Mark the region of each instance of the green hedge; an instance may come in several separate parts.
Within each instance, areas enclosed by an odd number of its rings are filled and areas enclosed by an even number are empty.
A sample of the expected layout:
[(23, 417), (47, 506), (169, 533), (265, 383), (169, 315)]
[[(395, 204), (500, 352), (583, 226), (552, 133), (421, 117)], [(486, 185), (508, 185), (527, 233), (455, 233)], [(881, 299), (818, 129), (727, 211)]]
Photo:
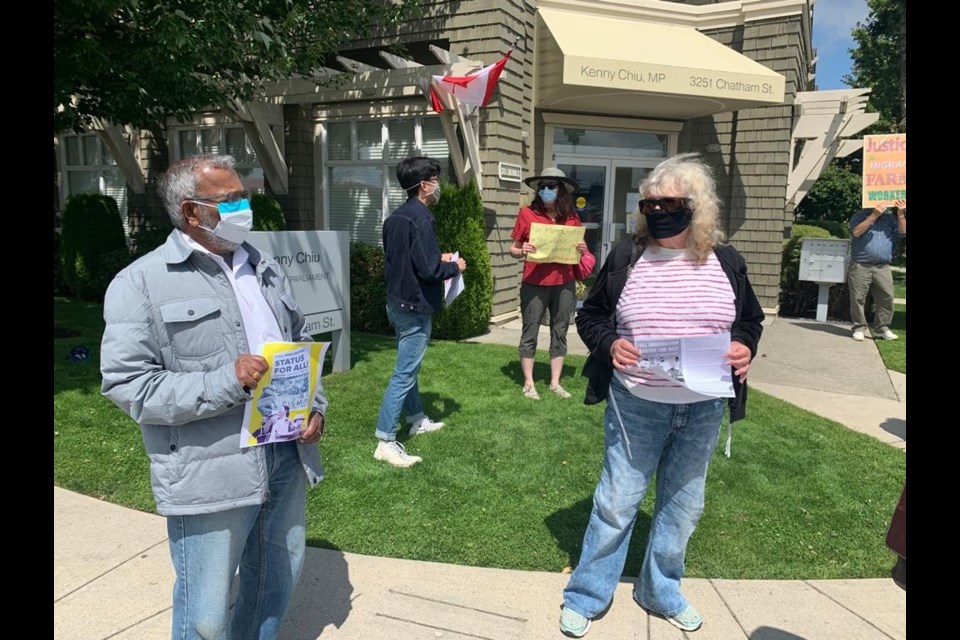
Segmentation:
[(171, 224), (159, 227), (146, 227), (139, 230), (131, 235), (132, 254), (136, 258), (140, 257), (146, 254), (164, 244), (166, 240), (173, 228)]
[[(90, 193), (70, 195), (64, 208), (61, 232), (61, 261), (64, 283), (68, 291), (79, 298), (92, 301), (102, 301), (106, 286), (117, 272), (117, 252), (127, 250), (123, 225), (116, 202), (112, 197)], [(129, 253), (125, 262), (129, 263)]]
[(64, 295), (67, 293), (63, 280), (63, 275), (61, 256), (61, 234), (55, 230), (54, 233), (54, 255), (53, 278), (53, 283), (54, 287), (53, 292), (55, 296)]
[[(819, 292), (819, 283), (798, 280), (803, 238), (827, 238), (834, 237), (823, 227), (803, 224), (793, 224), (791, 238), (785, 242), (782, 256), (780, 288), (780, 301), (779, 315), (790, 317), (815, 317)], [(831, 286), (828, 307), (828, 319), (848, 321), (850, 317), (849, 312), (849, 299), (846, 283), (838, 283)]]
[(441, 201), (431, 208), (436, 219), (438, 241), (443, 252), (458, 252), (467, 264), (464, 279), (465, 289), (449, 307), (445, 307), (433, 320), (433, 336), (443, 339), (462, 339), (483, 334), (487, 331), (492, 309), (493, 282), (491, 260), (486, 243), (483, 204), (475, 184), (471, 183), (461, 188), (449, 183), (442, 183), (441, 188)]
[(388, 335), (393, 335), (393, 330), (386, 316), (386, 290), (384, 276), (385, 255), (382, 247), (359, 242), (350, 242), (350, 316), (351, 328), (358, 331)]
[(255, 231), (282, 231), (286, 229), (286, 224), (284, 215), (282, 209), (277, 201), (268, 195), (261, 193), (254, 193), (251, 198), (251, 207), (253, 214), (253, 225), (252, 229)]
[(847, 239), (851, 238), (851, 234), (848, 222), (843, 222), (831, 220), (802, 220), (801, 224), (804, 226), (818, 227), (828, 231), (831, 237), (842, 238)]
[[(434, 316), (432, 336), (442, 339), (461, 339), (482, 334), (487, 330), (491, 313), (493, 284), (491, 262), (484, 235), (484, 210), (478, 191), (473, 184), (463, 188), (443, 182), (440, 202), (431, 208), (436, 219), (438, 241), (442, 252), (459, 252), (468, 265), (464, 274), (465, 290), (450, 306)], [(382, 247), (352, 241), (350, 245), (351, 285), (351, 325), (355, 330), (390, 335), (394, 332), (386, 316), (386, 295), (384, 273), (385, 256)]]

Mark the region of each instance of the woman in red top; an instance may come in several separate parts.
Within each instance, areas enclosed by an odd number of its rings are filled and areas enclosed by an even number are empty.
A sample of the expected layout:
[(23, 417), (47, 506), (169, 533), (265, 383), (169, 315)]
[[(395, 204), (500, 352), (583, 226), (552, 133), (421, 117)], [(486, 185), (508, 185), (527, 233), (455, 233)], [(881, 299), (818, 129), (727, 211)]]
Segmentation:
[[(533, 380), (533, 370), (539, 327), (546, 310), (550, 311), (550, 349), (551, 369), (550, 390), (562, 398), (569, 398), (570, 394), (560, 385), (560, 377), (567, 348), (567, 330), (576, 306), (576, 281), (575, 268), (579, 267), (581, 278), (591, 272), (595, 264), (595, 258), (589, 251), (585, 242), (581, 240), (575, 247), (582, 258), (579, 265), (525, 261), (520, 292), (522, 320), (522, 332), (518, 350), (524, 379), (523, 395), (532, 399), (540, 399)], [(554, 167), (543, 169), (542, 174), (526, 178), (525, 183), (538, 191), (530, 206), (521, 208), (511, 236), (514, 241), (510, 249), (510, 254), (519, 260), (536, 251), (537, 247), (529, 242), (532, 223), (582, 226), (573, 204), (572, 194), (580, 189), (575, 181), (566, 177), (563, 171)]]

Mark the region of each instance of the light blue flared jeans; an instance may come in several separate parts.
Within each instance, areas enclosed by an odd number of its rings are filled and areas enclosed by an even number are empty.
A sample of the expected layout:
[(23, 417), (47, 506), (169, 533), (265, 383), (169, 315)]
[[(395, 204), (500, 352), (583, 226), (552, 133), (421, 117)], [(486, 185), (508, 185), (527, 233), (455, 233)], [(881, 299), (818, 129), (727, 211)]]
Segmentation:
[(687, 602), (680, 590), (687, 544), (703, 511), (707, 468), (719, 435), (725, 400), (714, 399), (688, 404), (669, 404), (648, 401), (634, 396), (614, 376), (604, 417), (605, 450), (602, 474), (593, 498), (593, 507), (585, 535), (580, 559), (564, 592), (564, 606), (592, 619), (609, 607), (622, 572), (638, 509), (652, 477), (656, 474), (656, 496), (649, 537), (641, 570), (634, 587), (634, 596), (643, 607), (666, 616), (674, 616), (686, 608)]

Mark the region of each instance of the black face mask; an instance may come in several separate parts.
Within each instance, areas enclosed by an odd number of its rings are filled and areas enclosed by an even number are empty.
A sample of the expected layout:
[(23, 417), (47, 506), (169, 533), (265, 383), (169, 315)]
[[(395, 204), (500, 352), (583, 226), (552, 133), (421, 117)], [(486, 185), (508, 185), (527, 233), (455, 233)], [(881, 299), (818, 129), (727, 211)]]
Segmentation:
[(669, 213), (651, 213), (645, 214), (648, 228), (651, 237), (655, 239), (665, 239), (678, 235), (688, 228), (692, 219), (692, 210), (688, 207), (684, 206), (676, 211)]

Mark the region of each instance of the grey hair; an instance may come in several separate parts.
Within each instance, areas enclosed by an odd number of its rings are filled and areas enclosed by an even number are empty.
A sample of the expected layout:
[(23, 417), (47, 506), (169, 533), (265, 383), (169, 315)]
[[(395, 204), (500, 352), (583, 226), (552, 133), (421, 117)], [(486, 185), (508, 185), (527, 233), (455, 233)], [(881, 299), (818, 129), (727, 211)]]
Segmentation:
[(201, 154), (184, 158), (176, 162), (169, 167), (160, 180), (158, 188), (165, 207), (174, 227), (182, 230), (184, 222), (181, 213), (181, 206), (182, 202), (196, 196), (201, 172), (205, 169), (222, 169), (235, 171), (236, 162), (233, 156), (226, 155)]
[[(639, 185), (640, 198), (646, 198), (652, 193), (666, 193), (684, 194), (693, 213), (687, 245), (692, 250), (699, 260), (704, 260), (715, 247), (725, 241), (725, 235), (720, 228), (719, 213), (720, 200), (717, 194), (716, 184), (711, 167), (703, 161), (697, 152), (679, 154), (661, 162), (650, 173)], [(638, 211), (635, 214), (637, 238), (645, 244), (650, 238), (645, 216)]]

